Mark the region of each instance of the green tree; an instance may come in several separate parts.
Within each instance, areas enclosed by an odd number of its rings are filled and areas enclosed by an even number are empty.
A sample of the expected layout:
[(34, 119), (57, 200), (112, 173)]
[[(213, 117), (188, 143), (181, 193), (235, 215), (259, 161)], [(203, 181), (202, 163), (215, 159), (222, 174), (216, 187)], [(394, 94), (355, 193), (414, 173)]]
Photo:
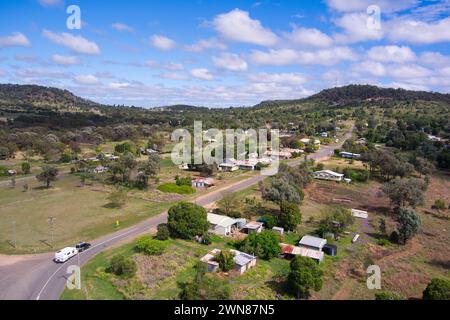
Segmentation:
[(424, 203), (424, 192), (426, 189), (426, 185), (422, 180), (413, 178), (407, 179), (403, 179), (397, 178), (383, 185), (381, 189), (383, 193), (389, 197), (392, 204), (398, 207), (404, 207), (408, 205), (415, 207)]
[(237, 216), (237, 212), (236, 212), (239, 206), (239, 203), (237, 198), (237, 194), (235, 193), (228, 192), (227, 194), (226, 192), (222, 199), (219, 203), (221, 211), (227, 216), (233, 217)]
[(450, 280), (446, 279), (442, 279), (436, 278), (431, 280), (431, 281), (427, 286), (423, 293), (423, 299), (426, 300), (450, 300)]
[(107, 268), (107, 272), (109, 272), (121, 277), (125, 278), (129, 278), (133, 277), (136, 272), (137, 268), (135, 261), (131, 259), (127, 258), (126, 258), (122, 255), (115, 255), (110, 261), (109, 267)]
[(207, 219), (207, 213), (204, 208), (195, 204), (186, 202), (181, 202), (169, 208), (168, 215), (168, 226), (171, 236), (175, 238), (190, 239), (196, 236), (203, 236), (209, 229), (210, 225)]
[(280, 239), (278, 234), (268, 230), (265, 230), (260, 233), (252, 233), (239, 244), (239, 249), (250, 254), (256, 255), (260, 258), (265, 260), (269, 260), (279, 255), (281, 251), (279, 244)]
[(397, 217), (396, 216), (398, 226), (397, 227), (400, 238), (404, 244), (409, 240), (413, 238), (419, 231), (421, 227), (421, 220), (418, 214), (413, 209), (409, 208), (400, 208)]
[(301, 223), (302, 217), (298, 204), (293, 203), (285, 201), (282, 201), (280, 208), (280, 212), (278, 218), (278, 222), (279, 226), (284, 228), (286, 230), (291, 231), (295, 230), (300, 223)]
[(110, 205), (113, 207), (119, 208), (123, 207), (126, 203), (128, 198), (127, 192), (128, 191), (124, 188), (119, 187), (112, 191), (108, 196), (108, 200), (110, 201)]
[(134, 146), (129, 142), (123, 142), (125, 143), (117, 144), (115, 147), (115, 152), (122, 154), (127, 153), (125, 152), (131, 153), (135, 153)]
[(272, 178), (269, 186), (264, 188), (262, 192), (262, 196), (264, 200), (273, 202), (281, 206), (282, 201), (287, 201), (293, 203), (300, 204), (303, 198), (303, 195), (299, 189), (284, 179), (276, 178)]
[(290, 267), (290, 271), (288, 277), (288, 284), (292, 292), (296, 295), (298, 299), (303, 298), (308, 298), (310, 294), (310, 290), (318, 291), (322, 288), (323, 282), (323, 273), (320, 269), (317, 263), (313, 260), (306, 257), (298, 256), (291, 261)]
[(130, 175), (132, 170), (136, 168), (137, 164), (137, 162), (134, 155), (130, 153), (127, 153), (123, 156), (122, 156), (118, 162), (119, 171), (122, 175), (122, 181), (125, 182), (129, 181)]
[(23, 174), (29, 174), (31, 171), (31, 167), (30, 163), (26, 162), (25, 162), (21, 164), (21, 169)]
[(159, 224), (157, 227), (157, 233), (155, 237), (156, 239), (164, 241), (164, 240), (168, 240), (170, 236), (170, 233), (167, 224)]
[(219, 263), (219, 267), (222, 271), (227, 272), (233, 269), (235, 263), (234, 262), (234, 256), (232, 252), (228, 250), (221, 250), (214, 258), (215, 261)]
[(344, 232), (347, 227), (351, 226), (354, 222), (354, 218), (350, 210), (345, 208), (337, 207), (328, 212), (327, 212), (320, 222), (320, 229), (322, 234), (327, 232), (338, 233)]
[(56, 180), (58, 175), (58, 169), (53, 167), (46, 166), (42, 168), (42, 172), (40, 173), (36, 176), (37, 180), (44, 183), (47, 189), (48, 188), (49, 188), (52, 182)]
[(160, 158), (158, 154), (150, 154), (148, 160), (139, 166), (139, 172), (138, 179), (143, 188), (147, 188), (149, 179), (154, 177), (159, 173), (160, 169)]

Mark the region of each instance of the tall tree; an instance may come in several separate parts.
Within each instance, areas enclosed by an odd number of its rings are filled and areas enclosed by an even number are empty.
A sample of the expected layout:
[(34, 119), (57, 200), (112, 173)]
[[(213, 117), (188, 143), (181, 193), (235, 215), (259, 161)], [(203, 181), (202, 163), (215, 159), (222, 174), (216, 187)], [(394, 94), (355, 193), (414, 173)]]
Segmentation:
[(196, 236), (203, 236), (209, 229), (210, 225), (207, 219), (207, 211), (202, 207), (193, 203), (181, 202), (170, 208), (168, 212), (168, 226), (171, 236), (175, 238), (190, 239), (194, 238)]
[(413, 238), (419, 231), (421, 227), (421, 220), (419, 215), (413, 209), (409, 208), (400, 208), (397, 216), (398, 232), (401, 239), (404, 244), (409, 240)]
[(316, 262), (309, 258), (300, 256), (298, 256), (293, 260), (291, 262), (290, 267), (290, 271), (288, 277), (288, 284), (294, 294), (296, 294), (297, 298), (309, 298), (311, 290), (318, 291), (322, 288), (323, 284), (323, 273)]
[(303, 198), (303, 195), (299, 188), (291, 184), (287, 180), (276, 177), (272, 178), (269, 186), (263, 189), (262, 196), (264, 200), (274, 202), (280, 206), (283, 201), (287, 201), (293, 203), (300, 204)]
[(293, 203), (285, 201), (284, 200), (281, 204), (280, 208), (280, 212), (278, 216), (278, 222), (279, 226), (284, 228), (289, 231), (291, 231), (295, 230), (300, 223), (301, 223), (302, 217), (298, 204)]
[(150, 154), (148, 160), (140, 165), (139, 168), (139, 173), (138, 178), (144, 188), (148, 187), (148, 180), (151, 178), (156, 177), (160, 170), (160, 158), (158, 154)]
[(422, 180), (413, 178), (405, 179), (396, 178), (382, 186), (381, 191), (390, 198), (391, 204), (400, 207), (404, 207), (408, 205), (415, 207), (424, 203), (424, 192), (426, 189), (426, 184)]
[(42, 168), (42, 172), (37, 175), (36, 177), (38, 181), (45, 183), (46, 188), (49, 188), (52, 182), (56, 180), (59, 172), (57, 168), (48, 166), (46, 166)]

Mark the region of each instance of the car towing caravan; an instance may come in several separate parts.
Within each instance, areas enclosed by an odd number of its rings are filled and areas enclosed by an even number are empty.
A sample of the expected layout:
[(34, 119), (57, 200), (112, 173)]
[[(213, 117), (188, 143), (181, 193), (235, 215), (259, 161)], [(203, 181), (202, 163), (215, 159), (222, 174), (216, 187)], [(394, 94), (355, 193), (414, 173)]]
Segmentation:
[(67, 247), (55, 253), (54, 261), (58, 263), (63, 263), (67, 261), (71, 258), (78, 254), (78, 250), (76, 248), (72, 247)]

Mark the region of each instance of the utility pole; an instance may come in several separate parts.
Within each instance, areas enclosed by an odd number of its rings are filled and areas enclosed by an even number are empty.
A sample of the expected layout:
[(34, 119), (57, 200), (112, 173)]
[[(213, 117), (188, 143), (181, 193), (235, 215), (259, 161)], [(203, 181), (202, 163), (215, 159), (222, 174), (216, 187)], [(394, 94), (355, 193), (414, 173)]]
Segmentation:
[(15, 249), (16, 247), (16, 243), (17, 245), (16, 238), (16, 221), (12, 221), (13, 231), (13, 245)]
[(53, 248), (54, 246), (54, 223), (56, 220), (56, 218), (54, 217), (49, 217), (48, 220), (48, 222), (50, 226), (51, 240), (51, 244)]

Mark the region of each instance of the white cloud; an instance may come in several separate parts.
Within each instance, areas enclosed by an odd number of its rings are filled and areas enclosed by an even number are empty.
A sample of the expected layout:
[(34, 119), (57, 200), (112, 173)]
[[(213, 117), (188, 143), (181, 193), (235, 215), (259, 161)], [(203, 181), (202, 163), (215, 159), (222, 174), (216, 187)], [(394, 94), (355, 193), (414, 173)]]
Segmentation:
[(38, 1), (42, 6), (47, 7), (52, 7), (61, 6), (63, 4), (63, 0), (38, 0)]
[(199, 68), (198, 69), (194, 69), (190, 72), (193, 77), (203, 80), (205, 80), (209, 81), (214, 79), (214, 77), (207, 68)]
[(54, 43), (65, 47), (75, 52), (82, 54), (95, 55), (100, 54), (100, 49), (96, 43), (88, 40), (80, 36), (75, 36), (71, 34), (67, 33), (61, 33), (57, 34), (50, 31), (44, 29), (43, 36), (48, 39)]
[(75, 65), (80, 64), (80, 59), (76, 56), (64, 56), (56, 54), (54, 54), (53, 56), (52, 54), (51, 60), (55, 63), (56, 63), (60, 65)]
[(428, 77), (432, 75), (433, 73), (432, 71), (428, 69), (418, 65), (412, 64), (406, 64), (402, 65), (397, 65), (389, 67), (388, 70), (389, 75), (397, 79), (414, 79)]
[(368, 74), (377, 77), (381, 77), (386, 75), (386, 69), (384, 65), (382, 63), (373, 61), (366, 61), (353, 65), (352, 67), (352, 71), (358, 74)]
[(217, 57), (212, 57), (213, 62), (216, 67), (232, 71), (247, 71), (248, 67), (248, 66), (247, 62), (238, 55), (237, 54), (227, 53), (223, 53), (221, 56)]
[(171, 62), (172, 63), (160, 63), (156, 61), (152, 60), (147, 60), (146, 62), (145, 60), (145, 65), (152, 68), (159, 69), (163, 69), (171, 71), (176, 71), (183, 70), (184, 68), (183, 64)]
[(422, 91), (428, 91), (429, 89), (428, 87), (424, 85), (416, 84), (401, 82), (393, 82), (388, 84), (384, 87), (395, 88), (399, 88), (407, 90)]
[(441, 53), (437, 52), (424, 52), (424, 53), (420, 55), (420, 60), (423, 64), (427, 65), (436, 66), (449, 66), (450, 64), (450, 57), (448, 56), (442, 55)]
[(390, 13), (404, 10), (415, 6), (419, 2), (416, 0), (403, 0), (399, 1), (395, 0), (326, 0), (329, 7), (337, 11), (342, 12), (347, 12), (366, 11), (368, 7), (372, 5), (376, 5), (380, 7), (381, 11), (386, 13)]
[(16, 46), (27, 47), (31, 46), (31, 44), (27, 37), (23, 34), (19, 32), (15, 32), (9, 36), (6, 36), (0, 37), (0, 47), (9, 47)]
[(122, 32), (134, 32), (134, 29), (131, 27), (123, 23), (117, 22), (113, 24), (112, 25), (111, 27), (116, 30)]
[(264, 73), (258, 73), (256, 74), (252, 74), (248, 77), (252, 82), (271, 83), (283, 84), (292, 85), (300, 85), (304, 84), (308, 81), (302, 74), (298, 73), (278, 73), (274, 74)]
[(100, 83), (100, 82), (97, 77), (96, 77), (93, 75), (78, 75), (74, 77), (75, 82), (82, 85), (95, 85)]
[(450, 17), (434, 22), (425, 22), (417, 20), (405, 19), (399, 19), (390, 21), (389, 26), (389, 38), (394, 41), (403, 41), (415, 44), (430, 44), (444, 42), (450, 42)]
[(108, 84), (109, 88), (116, 89), (121, 89), (128, 88), (130, 85), (130, 83), (124, 82), (112, 82)]
[(165, 51), (171, 50), (171, 49), (175, 48), (176, 44), (173, 40), (167, 37), (160, 35), (153, 35), (150, 40), (152, 46), (158, 49)]
[(249, 13), (238, 9), (235, 9), (227, 13), (216, 16), (213, 22), (214, 27), (220, 34), (224, 38), (230, 41), (237, 42), (254, 44), (264, 46), (271, 46), (277, 43), (278, 37), (270, 30), (263, 27), (260, 21), (250, 18)]
[(321, 48), (331, 47), (333, 43), (333, 39), (324, 33), (317, 29), (313, 28), (303, 28), (295, 26), (294, 27), (293, 31), (289, 33), (285, 33), (284, 36), (291, 42), (297, 45), (304, 46), (311, 46)]
[(165, 79), (182, 81), (187, 80), (188, 80), (188, 76), (186, 74), (174, 72), (167, 72), (169, 73), (164, 73), (157, 75), (157, 77)]
[(314, 65), (314, 64), (330, 66), (344, 61), (351, 61), (356, 59), (356, 56), (350, 48), (346, 47), (335, 47), (335, 48), (316, 50), (318, 51), (297, 51), (290, 49), (269, 50), (269, 52), (257, 51), (253, 51), (251, 58), (254, 63), (264, 65)]
[(410, 62), (416, 60), (416, 56), (414, 52), (407, 46), (402, 46), (390, 45), (388, 46), (377, 46), (370, 49), (368, 53), (368, 57), (373, 60), (383, 62), (392, 62), (399, 63)]
[(215, 38), (209, 38), (211, 39), (206, 39), (200, 40), (195, 43), (194, 44), (185, 46), (185, 50), (192, 52), (201, 52), (208, 49), (213, 49), (226, 50), (227, 46), (222, 42)]
[(56, 71), (45, 69), (36, 69), (32, 68), (34, 69), (21, 69), (17, 70), (16, 75), (17, 77), (22, 78), (43, 78), (62, 79), (69, 78), (70, 74), (66, 72)]
[(346, 14), (335, 20), (335, 24), (339, 27), (343, 29), (343, 33), (335, 35), (335, 40), (341, 43), (350, 43), (362, 41), (375, 40), (381, 40), (383, 37), (383, 28), (379, 29), (373, 28), (368, 28), (367, 23), (368, 14), (358, 13), (353, 13), (349, 14)]
[(450, 77), (450, 66), (448, 67), (446, 67), (440, 70), (440, 74), (445, 77)]

